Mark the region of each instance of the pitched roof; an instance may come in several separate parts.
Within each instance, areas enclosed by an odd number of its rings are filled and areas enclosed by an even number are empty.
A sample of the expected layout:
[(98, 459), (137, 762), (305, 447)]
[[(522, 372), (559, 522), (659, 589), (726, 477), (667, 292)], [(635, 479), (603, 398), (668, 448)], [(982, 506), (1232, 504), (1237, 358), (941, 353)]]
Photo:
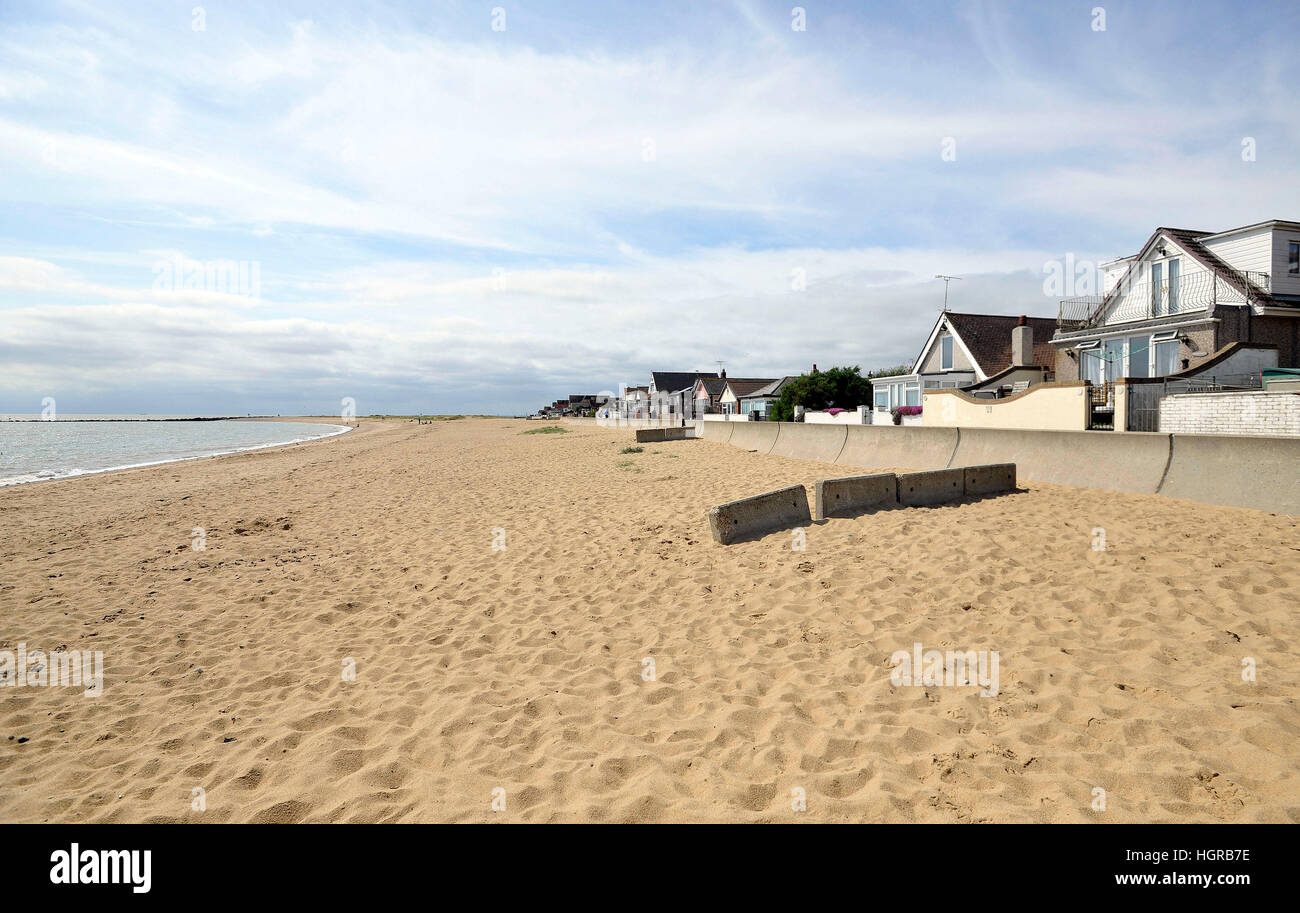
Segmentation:
[(1245, 297), (1258, 301), (1269, 307), (1283, 307), (1292, 306), (1290, 301), (1272, 296), (1269, 292), (1249, 282), (1243, 272), (1232, 267), (1202, 244), (1200, 239), (1213, 236), (1217, 233), (1167, 227), (1159, 227), (1150, 237), (1135, 256), (1124, 274), (1091, 315), (1096, 318), (1105, 312), (1117, 294), (1125, 287), (1130, 274), (1139, 267), (1143, 257), (1162, 234), (1172, 239), (1190, 255)]
[(702, 383), (706, 391), (710, 397), (720, 396), (725, 388), (727, 382), (726, 378), (717, 377), (709, 375), (702, 375), (697, 378), (697, 383)]
[(693, 372), (652, 372), (652, 382), (658, 392), (673, 392), (694, 386), (696, 378), (703, 376), (710, 376), (694, 370)]
[(728, 378), (727, 384), (731, 389), (734, 396), (738, 399), (751, 394), (755, 391), (771, 385), (778, 382), (778, 380), (767, 378)]
[(775, 380), (764, 386), (756, 389), (738, 398), (774, 397), (779, 395), (781, 390), (786, 384), (795, 379), (795, 375), (789, 375)]
[[(1012, 366), (1011, 355), (1012, 332), (1019, 322), (1019, 316), (969, 314), (946, 312), (949, 324), (959, 336), (985, 376), (992, 376)], [(1057, 318), (1027, 317), (1025, 322), (1033, 331), (1032, 365), (1051, 368), (1055, 366), (1055, 350), (1050, 342), (1057, 329)]]

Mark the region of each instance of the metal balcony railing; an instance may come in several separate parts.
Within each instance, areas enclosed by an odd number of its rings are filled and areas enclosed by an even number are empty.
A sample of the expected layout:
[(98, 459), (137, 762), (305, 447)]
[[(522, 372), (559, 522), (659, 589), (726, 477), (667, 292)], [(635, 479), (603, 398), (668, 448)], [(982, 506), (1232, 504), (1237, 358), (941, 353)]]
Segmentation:
[(1267, 272), (1223, 270), (1218, 271), (1198, 270), (1174, 279), (1152, 283), (1147, 275), (1135, 282), (1122, 283), (1105, 296), (1082, 296), (1061, 300), (1057, 326), (1070, 330), (1087, 329), (1105, 324), (1117, 323), (1203, 311), (1218, 304), (1244, 304), (1271, 293), (1271, 278)]

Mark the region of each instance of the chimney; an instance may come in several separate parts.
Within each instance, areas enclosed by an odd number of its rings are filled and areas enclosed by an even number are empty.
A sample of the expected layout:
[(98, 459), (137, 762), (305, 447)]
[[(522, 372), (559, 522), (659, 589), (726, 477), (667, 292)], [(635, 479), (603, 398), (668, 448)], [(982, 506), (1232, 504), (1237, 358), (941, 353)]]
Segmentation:
[(816, 374), (818, 373), (818, 369), (816, 364), (814, 363), (812, 366), (811, 374)]
[(1027, 317), (1020, 315), (1017, 326), (1012, 330), (1011, 353), (1011, 361), (1013, 366), (1033, 365), (1033, 328), (1027, 325)]
[(726, 373), (725, 368), (724, 368), (720, 370), (719, 374), (719, 378), (721, 379), (725, 379), (726, 377)]

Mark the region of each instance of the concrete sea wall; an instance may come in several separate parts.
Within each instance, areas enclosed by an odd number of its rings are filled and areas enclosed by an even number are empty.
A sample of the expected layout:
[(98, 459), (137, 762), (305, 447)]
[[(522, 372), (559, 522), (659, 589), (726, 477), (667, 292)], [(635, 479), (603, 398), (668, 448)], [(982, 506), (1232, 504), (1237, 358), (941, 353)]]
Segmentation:
[(1300, 516), (1300, 438), (974, 428), (871, 426), (834, 426), (763, 422), (735, 423), (701, 423), (701, 436), (753, 451), (874, 470), (932, 470), (1014, 462), (1021, 479), (1143, 494), (1155, 494)]

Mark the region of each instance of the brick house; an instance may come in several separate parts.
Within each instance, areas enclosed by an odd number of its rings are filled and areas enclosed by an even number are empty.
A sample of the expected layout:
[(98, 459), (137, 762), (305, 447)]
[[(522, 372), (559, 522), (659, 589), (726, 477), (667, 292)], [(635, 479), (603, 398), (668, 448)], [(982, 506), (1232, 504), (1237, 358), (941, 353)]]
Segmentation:
[(1102, 294), (1061, 300), (1057, 329), (1051, 341), (1055, 351), (1055, 374), (1058, 381), (1088, 380), (1099, 386), (1124, 378), (1158, 378), (1193, 374), (1213, 361), (1218, 372), (1245, 376), (1268, 366), (1300, 367), (1300, 222), (1272, 220), (1217, 233), (1159, 227), (1136, 254), (1102, 264)]

